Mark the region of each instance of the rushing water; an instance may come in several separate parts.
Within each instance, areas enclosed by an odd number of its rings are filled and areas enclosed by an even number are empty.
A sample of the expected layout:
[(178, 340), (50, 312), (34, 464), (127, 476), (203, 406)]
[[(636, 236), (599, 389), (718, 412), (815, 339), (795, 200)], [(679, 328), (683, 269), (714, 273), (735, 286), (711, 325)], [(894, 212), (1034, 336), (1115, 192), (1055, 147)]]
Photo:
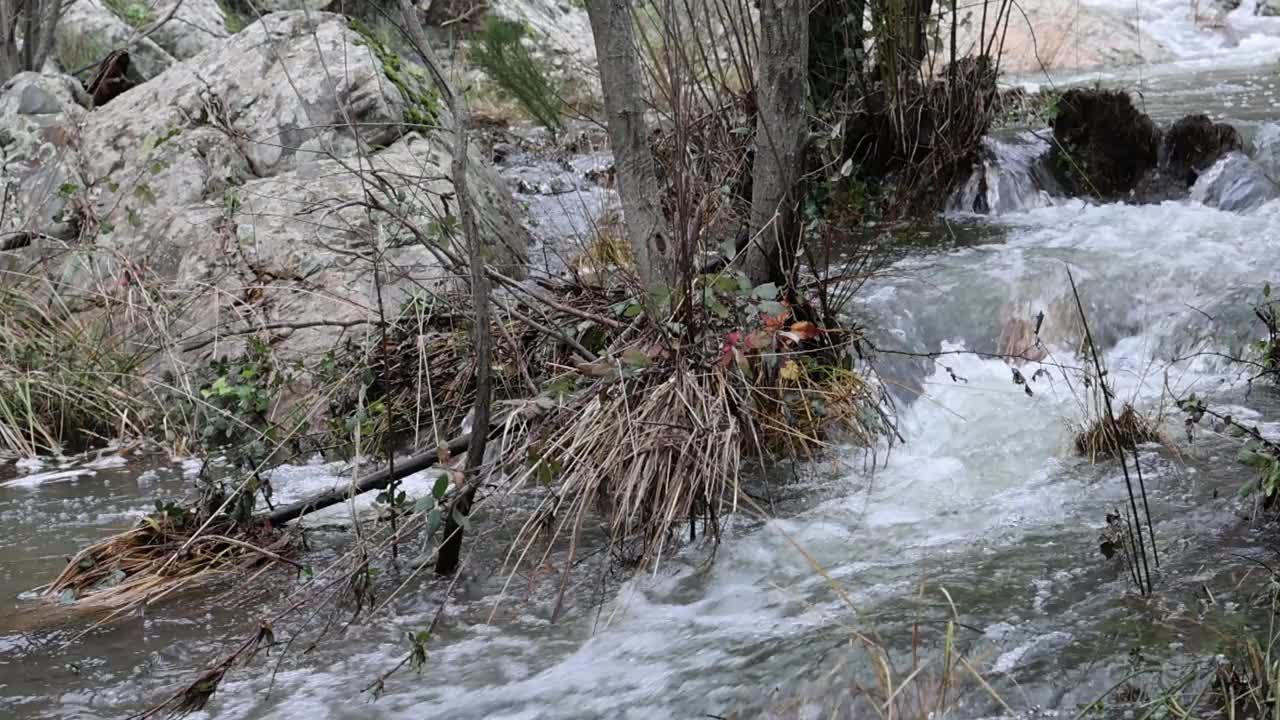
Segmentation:
[[(1077, 375), (1055, 371), (1019, 387), (1008, 364), (958, 352), (933, 361), (886, 359), (883, 370), (901, 398), (901, 444), (872, 471), (864, 454), (848, 449), (808, 467), (764, 520), (744, 513), (729, 520), (718, 558), (708, 568), (698, 547), (675, 556), (657, 573), (619, 582), (588, 577), (572, 589), (564, 617), (550, 623), (557, 575), (518, 576), (495, 614), (495, 596), (507, 577), (470, 570), (442, 616), (424, 672), (393, 675), (376, 703), (362, 689), (404, 657), (404, 634), (429, 626), (448, 584), (425, 574), (372, 621), (337, 622), (321, 642), (231, 673), (203, 715), (212, 718), (383, 718), (702, 717), (760, 701), (776, 688), (788, 691), (849, 655), (847, 625), (876, 630), (899, 653), (910, 644), (909, 623), (920, 617), (932, 631), (956, 609), (962, 624), (958, 639), (1015, 707), (1069, 708), (1095, 698), (1131, 670), (1131, 649), (1159, 659), (1214, 651), (1213, 637), (1188, 619), (1202, 614), (1208, 591), (1225, 617), (1253, 600), (1257, 567), (1235, 555), (1262, 557), (1255, 531), (1238, 517), (1234, 492), (1249, 475), (1233, 461), (1238, 440), (1206, 429), (1188, 444), (1168, 399), (1194, 391), (1280, 435), (1280, 404), (1272, 390), (1245, 391), (1238, 372), (1207, 356), (1172, 362), (1201, 350), (1237, 349), (1253, 329), (1247, 304), (1280, 275), (1280, 200), (1237, 214), (1190, 201), (1138, 207), (1063, 200), (1036, 187), (1024, 136), (1016, 153), (991, 146), (991, 178), (1003, 192), (973, 243), (911, 255), (865, 291), (861, 311), (881, 330), (880, 344), (905, 350), (997, 350), (1010, 325), (1046, 313), (1042, 335), (1063, 364), (1077, 362), (1067, 348), (1078, 338), (1066, 273), (1074, 272), (1120, 397), (1146, 409), (1165, 407), (1176, 453), (1150, 445), (1141, 454), (1161, 556), (1157, 601), (1136, 601), (1120, 566), (1102, 560), (1096, 542), (1106, 512), (1126, 499), (1118, 467), (1088, 464), (1071, 453), (1071, 430), (1083, 416)], [(113, 718), (146, 707), (251, 632), (254, 618), (287, 601), (294, 589), (286, 578), (272, 577), (251, 587), (232, 585), (229, 593), (182, 599), (73, 642), (77, 627), (18, 627), (21, 614), (0, 615), (0, 718)], [(195, 463), (130, 457), (121, 451), (66, 466), (0, 466), (0, 592), (11, 599), (49, 579), (77, 547), (127, 525), (159, 496), (181, 495)], [(1274, 117), (1270, 81), (1255, 68), (1209, 79), (1210, 88), (1176, 72), (1149, 71), (1147, 100), (1161, 116), (1206, 109), (1250, 124)], [(342, 467), (316, 464), (281, 469), (273, 479), (281, 501), (343, 482)], [(607, 199), (594, 192), (566, 203), (530, 184), (522, 193), (552, 234), (554, 204), (575, 228)], [(306, 520), (315, 529), (307, 559), (319, 568), (342, 553), (346, 508)], [(510, 531), (500, 506), (475, 521), (498, 530), (477, 545), (496, 559)], [(848, 593), (849, 606), (796, 547), (800, 546)], [(279, 633), (315, 629), (316, 619), (278, 629)], [(1240, 114), (1239, 86), (1258, 102)], [(1213, 49), (1192, 49), (1186, 62), (1199, 62)], [(432, 480), (422, 476), (408, 490), (424, 493)], [(978, 701), (970, 716), (993, 710)]]

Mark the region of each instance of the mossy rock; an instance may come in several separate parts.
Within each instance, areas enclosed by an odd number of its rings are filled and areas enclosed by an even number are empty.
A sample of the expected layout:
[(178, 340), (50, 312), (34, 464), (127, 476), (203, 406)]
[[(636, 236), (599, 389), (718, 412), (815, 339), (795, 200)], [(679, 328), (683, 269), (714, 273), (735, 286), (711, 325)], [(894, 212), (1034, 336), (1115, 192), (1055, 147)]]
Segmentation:
[(361, 36), (357, 44), (366, 46), (378, 60), (386, 77), (397, 89), (405, 103), (402, 121), (412, 129), (430, 129), (438, 126), (440, 97), (425, 68), (406, 60), (377, 37), (373, 29), (362, 21), (354, 18), (349, 20), (351, 29)]

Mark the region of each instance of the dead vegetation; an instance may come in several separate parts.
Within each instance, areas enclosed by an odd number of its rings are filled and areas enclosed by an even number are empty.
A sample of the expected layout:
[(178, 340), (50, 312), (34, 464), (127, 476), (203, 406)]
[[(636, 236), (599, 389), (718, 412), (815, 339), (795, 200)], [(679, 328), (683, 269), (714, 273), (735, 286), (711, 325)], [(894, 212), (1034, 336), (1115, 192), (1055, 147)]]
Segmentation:
[(88, 546), (71, 558), (62, 573), (40, 592), (61, 604), (74, 604), (78, 614), (102, 614), (102, 623), (141, 607), (153, 605), (180, 592), (221, 577), (240, 577), (247, 571), (266, 566), (272, 561), (289, 562), (283, 556), (290, 548), (289, 537), (264, 524), (257, 524), (248, 529), (237, 526), (224, 516), (216, 516), (211, 520), (178, 505), (157, 503), (157, 509), (131, 529)]
[(1165, 443), (1166, 439), (1160, 431), (1158, 419), (1148, 417), (1136, 410), (1132, 404), (1125, 402), (1113, 425), (1105, 416), (1096, 416), (1089, 420), (1076, 432), (1073, 444), (1076, 453), (1095, 463), (1101, 460), (1113, 460), (1119, 457), (1127, 450), (1147, 443)]

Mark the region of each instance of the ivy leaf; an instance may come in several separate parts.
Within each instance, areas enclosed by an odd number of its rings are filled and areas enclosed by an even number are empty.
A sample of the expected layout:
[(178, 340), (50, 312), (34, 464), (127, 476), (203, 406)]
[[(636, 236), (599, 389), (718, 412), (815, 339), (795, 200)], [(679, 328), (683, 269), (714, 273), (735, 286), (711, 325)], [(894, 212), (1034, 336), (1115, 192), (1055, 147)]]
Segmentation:
[(435, 500), (442, 500), (448, 488), (449, 483), (447, 474), (442, 473), (433, 484), (432, 495)]
[(421, 513), (431, 509), (435, 506), (435, 499), (429, 495), (416, 500), (411, 511), (415, 514)]
[(432, 534), (440, 527), (442, 516), (439, 507), (431, 510), (426, 519), (426, 531), (428, 535)]

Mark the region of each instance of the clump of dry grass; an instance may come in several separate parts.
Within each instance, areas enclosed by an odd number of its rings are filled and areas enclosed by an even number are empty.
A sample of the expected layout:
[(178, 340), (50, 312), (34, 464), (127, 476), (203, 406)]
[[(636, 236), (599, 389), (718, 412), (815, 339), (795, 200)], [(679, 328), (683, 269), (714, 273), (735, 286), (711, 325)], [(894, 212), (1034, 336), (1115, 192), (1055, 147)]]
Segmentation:
[(589, 235), (585, 240), (582, 252), (569, 260), (569, 267), (574, 273), (592, 275), (606, 272), (616, 269), (634, 269), (634, 253), (625, 235), (620, 209), (606, 210), (594, 223)]
[(140, 422), (151, 407), (135, 385), (144, 355), (121, 345), (90, 320), (73, 313), (55, 293), (45, 296), (25, 283), (17, 282), (0, 289), (0, 448), (25, 456), (62, 451), (65, 446), (80, 446), (95, 438), (137, 435)]
[[(590, 513), (604, 512), (613, 550), (625, 565), (657, 565), (666, 550), (683, 537), (719, 540), (720, 518), (737, 507), (743, 457), (802, 456), (841, 441), (868, 447), (886, 434), (873, 383), (854, 369), (844, 349), (808, 323), (795, 323), (789, 327), (808, 326), (809, 331), (730, 332), (725, 347), (704, 356), (669, 344), (653, 329), (599, 362), (577, 366), (577, 377), (592, 379), (534, 422), (521, 442), (506, 445), (505, 465), (525, 467), (523, 479), (535, 478), (551, 490), (516, 541), (515, 550), (522, 562), (548, 527), (552, 539), (567, 539), (573, 549)], [(534, 565), (545, 562), (555, 543), (550, 541)]]
[(1132, 404), (1126, 403), (1116, 417), (1114, 427), (1105, 414), (1096, 414), (1076, 432), (1073, 445), (1076, 452), (1094, 462), (1100, 459), (1113, 459), (1119, 457), (1127, 450), (1148, 442), (1166, 443), (1166, 439), (1159, 429), (1159, 419), (1146, 416), (1135, 409)]
[(40, 592), (46, 597), (84, 612), (106, 612), (106, 621), (140, 607), (155, 603), (182, 590), (209, 580), (261, 566), (268, 561), (288, 562), (281, 555), (289, 547), (289, 537), (263, 525), (238, 526), (219, 518), (206, 524), (193, 512), (169, 504), (147, 516), (133, 528), (88, 546), (71, 558), (61, 574)]

